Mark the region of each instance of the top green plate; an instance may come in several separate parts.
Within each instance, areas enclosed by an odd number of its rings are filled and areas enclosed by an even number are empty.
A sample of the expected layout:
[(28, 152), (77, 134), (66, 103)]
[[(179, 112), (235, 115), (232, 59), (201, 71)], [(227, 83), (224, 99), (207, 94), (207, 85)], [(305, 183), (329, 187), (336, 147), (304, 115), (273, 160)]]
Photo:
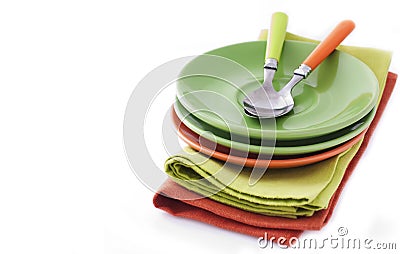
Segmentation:
[[(263, 78), (263, 65), (266, 41), (255, 41), (232, 45), (217, 49), (197, 57), (186, 65), (181, 74), (181, 79), (177, 81), (177, 93), (179, 100), (186, 109), (203, 121), (219, 129), (236, 134), (248, 136), (252, 138), (274, 138), (282, 140), (290, 140), (310, 138), (328, 134), (341, 129), (357, 121), (370, 112), (375, 105), (379, 95), (378, 81), (372, 71), (362, 62), (349, 54), (336, 50), (317, 68), (306, 79), (301, 82), (292, 90), (295, 106), (289, 114), (275, 119), (257, 119), (249, 117), (243, 111), (242, 101), (246, 94), (256, 89), (261, 85)], [(279, 65), (273, 83), (276, 90), (281, 89), (291, 77), (293, 72), (315, 47), (317, 44), (293, 41), (285, 41)]]

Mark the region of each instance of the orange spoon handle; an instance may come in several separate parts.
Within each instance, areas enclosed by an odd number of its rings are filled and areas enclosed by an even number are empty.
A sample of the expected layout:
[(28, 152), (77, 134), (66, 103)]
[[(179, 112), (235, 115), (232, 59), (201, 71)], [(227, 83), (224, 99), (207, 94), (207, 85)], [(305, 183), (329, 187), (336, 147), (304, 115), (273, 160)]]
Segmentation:
[(338, 24), (330, 34), (320, 43), (304, 61), (303, 64), (309, 66), (312, 70), (316, 68), (324, 59), (332, 53), (335, 49), (352, 31), (355, 27), (354, 21), (349, 20), (345, 20)]

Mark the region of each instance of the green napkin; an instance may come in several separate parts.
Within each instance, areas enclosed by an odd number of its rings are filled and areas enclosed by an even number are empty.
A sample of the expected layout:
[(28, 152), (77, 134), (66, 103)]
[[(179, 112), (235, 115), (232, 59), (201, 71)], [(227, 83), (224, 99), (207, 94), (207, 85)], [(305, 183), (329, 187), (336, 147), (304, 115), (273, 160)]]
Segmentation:
[[(316, 211), (327, 208), (330, 200), (340, 183), (347, 167), (358, 150), (362, 142), (360, 141), (348, 150), (334, 157), (315, 164), (295, 168), (277, 169), (269, 169), (257, 183), (253, 185), (249, 184), (251, 169), (236, 166), (210, 158), (187, 147), (182, 152), (167, 159), (165, 163), (165, 171), (176, 182), (186, 188), (216, 201), (248, 211), (274, 216), (279, 216), (293, 218), (300, 216), (311, 216)], [(380, 89), (382, 95), (391, 58), (390, 52), (375, 49), (345, 46), (340, 46), (340, 49), (358, 58), (369, 66), (377, 77)], [(308, 41), (312, 40), (288, 33), (286, 38), (292, 40)], [(267, 32), (263, 30), (259, 39), (266, 39)]]
[(310, 216), (316, 211), (327, 207), (331, 197), (338, 187), (347, 166), (360, 146), (361, 140), (357, 146), (340, 155), (328, 160), (302, 167), (272, 170), (268, 170), (255, 185), (249, 185), (251, 169), (232, 165), (213, 159), (209, 159), (204, 155), (187, 147), (183, 152), (168, 159), (165, 165), (166, 172), (179, 184), (186, 188), (219, 202), (249, 211), (257, 213), (295, 218), (299, 216)]

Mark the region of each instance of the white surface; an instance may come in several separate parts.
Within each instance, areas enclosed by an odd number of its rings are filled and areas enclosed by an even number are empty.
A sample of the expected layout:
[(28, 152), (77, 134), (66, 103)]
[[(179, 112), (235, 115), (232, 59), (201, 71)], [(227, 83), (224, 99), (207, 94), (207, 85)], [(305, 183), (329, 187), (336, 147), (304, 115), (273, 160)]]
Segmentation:
[[(42, 1), (1, 1), (0, 6), (0, 152), (0, 253), (141, 253), (145, 250), (150, 253), (265, 253), (273, 250), (257, 248), (256, 239), (196, 222), (172, 217), (152, 206), (152, 193), (137, 180), (129, 167), (125, 157), (122, 139), (122, 124), (126, 103), (135, 86), (147, 73), (160, 64), (179, 57), (197, 54), (226, 45), (256, 39), (260, 29), (268, 26), (270, 15), (275, 11), (285, 11), (289, 16), (288, 31), (320, 39), (341, 19), (353, 19), (358, 26), (344, 44), (375, 47), (394, 51), (391, 71), (399, 73), (400, 22), (397, 1), (216, 1), (170, 1)], [(346, 187), (331, 221), (321, 232), (304, 234), (304, 237), (330, 237), (341, 226), (347, 227), (352, 237), (367, 237), (388, 242), (398, 241), (400, 235), (397, 196), (399, 192), (398, 129), (399, 88), (397, 86), (368, 149)], [(293, 254), (311, 251), (294, 250)], [(333, 252), (327, 248), (322, 251)]]

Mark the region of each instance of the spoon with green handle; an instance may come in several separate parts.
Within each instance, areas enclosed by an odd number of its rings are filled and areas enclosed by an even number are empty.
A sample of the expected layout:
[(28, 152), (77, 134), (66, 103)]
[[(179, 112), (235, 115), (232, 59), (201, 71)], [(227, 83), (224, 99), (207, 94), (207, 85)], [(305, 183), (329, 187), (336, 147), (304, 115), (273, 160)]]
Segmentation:
[[(286, 30), (288, 21), (288, 17), (285, 13), (277, 12), (272, 15), (271, 20), (266, 46), (264, 68), (264, 81), (262, 86), (249, 94), (243, 101), (245, 111), (249, 116), (253, 116), (253, 113), (260, 104), (269, 104), (272, 102), (277, 100), (280, 96), (274, 88), (272, 82), (276, 71), (278, 67), (278, 63), (280, 58), (286, 34)], [(278, 108), (279, 105), (272, 104), (267, 106), (270, 108)]]

